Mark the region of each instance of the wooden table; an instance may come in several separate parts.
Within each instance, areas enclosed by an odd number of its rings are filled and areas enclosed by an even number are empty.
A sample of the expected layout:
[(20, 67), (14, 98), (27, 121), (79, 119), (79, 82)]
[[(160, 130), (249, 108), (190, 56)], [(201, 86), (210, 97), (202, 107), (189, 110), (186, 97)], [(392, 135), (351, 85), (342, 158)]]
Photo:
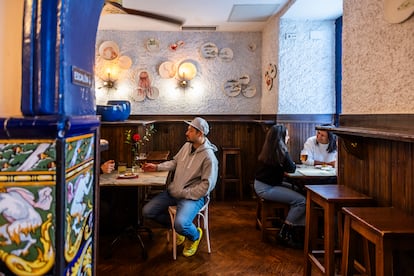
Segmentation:
[[(306, 207), (305, 247), (304, 248), (305, 260), (304, 275), (311, 276), (311, 266), (314, 265), (324, 275), (335, 275), (335, 253), (341, 253), (340, 249), (335, 251), (335, 245), (342, 246), (342, 235), (343, 233), (341, 208), (349, 206), (369, 206), (373, 204), (373, 199), (370, 197), (343, 185), (306, 185), (307, 194)], [(312, 241), (317, 238), (317, 232), (318, 224), (315, 220), (317, 217), (315, 206), (319, 206), (323, 209), (324, 231), (324, 250), (315, 250), (314, 246)], [(335, 226), (338, 226), (338, 244), (335, 236)], [(322, 254), (324, 261), (322, 262), (316, 256)]]
[(150, 229), (142, 225), (142, 208), (141, 203), (142, 195), (141, 188), (152, 186), (159, 186), (157, 187), (166, 186), (169, 172), (167, 170), (162, 172), (143, 172), (138, 174), (138, 177), (134, 178), (120, 178), (117, 172), (115, 172), (108, 174), (101, 174), (99, 183), (100, 187), (112, 187), (116, 188), (129, 187), (137, 187), (137, 206), (138, 210), (137, 221), (136, 225), (132, 225), (127, 227), (124, 232), (117, 236), (111, 243), (111, 252), (113, 246), (119, 241), (122, 235), (126, 232), (128, 233), (133, 231), (138, 239), (143, 250), (142, 256), (145, 260), (147, 257), (147, 253), (143, 242), (139, 232), (146, 231), (151, 235), (152, 233)]
[(312, 166), (301, 165), (297, 165), (297, 167), (294, 173), (285, 173), (285, 181), (292, 184), (294, 189), (305, 195), (306, 193), (305, 185), (316, 185), (333, 184), (337, 184), (336, 168), (334, 168), (327, 170), (322, 169), (318, 167)]

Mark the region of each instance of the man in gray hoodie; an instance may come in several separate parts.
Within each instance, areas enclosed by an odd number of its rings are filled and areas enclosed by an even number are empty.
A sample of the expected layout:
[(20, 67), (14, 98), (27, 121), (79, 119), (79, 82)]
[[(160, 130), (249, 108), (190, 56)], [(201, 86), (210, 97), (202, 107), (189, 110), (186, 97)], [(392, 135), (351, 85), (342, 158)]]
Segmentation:
[(217, 147), (208, 140), (207, 135), (209, 132), (209, 125), (203, 118), (197, 117), (190, 122), (185, 122), (189, 125), (186, 134), (187, 142), (182, 147), (172, 160), (158, 164), (148, 163), (143, 167), (145, 171), (175, 171), (173, 181), (168, 185), (167, 190), (159, 194), (155, 197), (143, 207), (143, 217), (152, 219), (167, 227), (171, 226), (168, 210), (169, 206), (177, 205), (177, 209), (174, 226), (177, 236), (177, 245), (184, 243), (183, 255), (187, 257), (192, 256), (196, 253), (200, 241), (202, 237), (202, 229), (195, 226), (193, 221), (197, 214), (204, 205), (206, 198), (215, 187), (218, 175), (218, 162), (215, 154)]

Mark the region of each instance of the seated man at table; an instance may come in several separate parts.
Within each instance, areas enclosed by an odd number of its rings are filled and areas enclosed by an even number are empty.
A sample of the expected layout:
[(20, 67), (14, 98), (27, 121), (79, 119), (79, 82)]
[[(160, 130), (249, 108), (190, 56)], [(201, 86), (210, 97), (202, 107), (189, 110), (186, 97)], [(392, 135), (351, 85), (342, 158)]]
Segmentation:
[(337, 153), (337, 143), (335, 135), (331, 132), (323, 130), (317, 130), (316, 136), (309, 137), (304, 144), (303, 152), (307, 153), (307, 159), (305, 160), (301, 159), (303, 164), (311, 166), (318, 165), (329, 165), (333, 167), (337, 166), (336, 165)]
[(218, 161), (215, 155), (217, 147), (209, 141), (206, 136), (209, 132), (209, 125), (204, 119), (197, 117), (190, 122), (185, 122), (189, 125), (185, 134), (188, 143), (185, 143), (173, 159), (159, 164), (147, 163), (144, 166), (144, 171), (171, 171), (175, 170), (174, 179), (168, 186), (166, 190), (156, 196), (143, 207), (143, 217), (152, 219), (167, 227), (171, 226), (168, 210), (169, 206), (176, 205), (177, 209), (174, 228), (177, 233), (177, 245), (184, 244), (183, 255), (187, 257), (192, 256), (196, 253), (200, 241), (202, 236), (202, 229), (195, 226), (193, 221), (196, 216), (205, 203), (205, 199), (215, 187), (218, 174)]

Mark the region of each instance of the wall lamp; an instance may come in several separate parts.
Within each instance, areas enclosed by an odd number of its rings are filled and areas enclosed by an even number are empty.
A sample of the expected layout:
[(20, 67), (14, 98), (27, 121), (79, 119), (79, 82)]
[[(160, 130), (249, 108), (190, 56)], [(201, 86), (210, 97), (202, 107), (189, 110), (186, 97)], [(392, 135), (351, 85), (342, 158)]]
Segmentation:
[(116, 80), (117, 81), (113, 76), (113, 74), (111, 77), (111, 70), (109, 69), (107, 70), (107, 74), (104, 78), (100, 78), (102, 79), (102, 87), (98, 87), (101, 88), (112, 89), (116, 89), (115, 84)]
[(197, 73), (197, 69), (195, 64), (193, 62), (189, 61), (183, 61), (178, 67), (178, 73), (177, 73), (180, 87), (184, 88), (188, 87), (190, 81), (195, 77)]
[(103, 87), (109, 89), (110, 89), (114, 88), (115, 80), (112, 80), (109, 72), (106, 80), (103, 80)]

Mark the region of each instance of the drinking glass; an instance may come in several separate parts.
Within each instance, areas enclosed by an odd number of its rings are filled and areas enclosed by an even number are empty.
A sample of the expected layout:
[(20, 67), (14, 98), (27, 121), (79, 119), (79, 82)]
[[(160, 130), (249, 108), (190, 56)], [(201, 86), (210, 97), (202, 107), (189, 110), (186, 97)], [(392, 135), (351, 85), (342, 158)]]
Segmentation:
[(308, 152), (306, 150), (302, 150), (300, 155), (300, 159), (302, 162), (303, 163), (307, 161), (308, 157)]
[(137, 175), (140, 171), (141, 172), (140, 166), (135, 164), (133, 165), (132, 166), (132, 173)]
[(122, 174), (126, 172), (127, 168), (127, 163), (123, 162), (119, 162), (118, 165), (118, 174)]

